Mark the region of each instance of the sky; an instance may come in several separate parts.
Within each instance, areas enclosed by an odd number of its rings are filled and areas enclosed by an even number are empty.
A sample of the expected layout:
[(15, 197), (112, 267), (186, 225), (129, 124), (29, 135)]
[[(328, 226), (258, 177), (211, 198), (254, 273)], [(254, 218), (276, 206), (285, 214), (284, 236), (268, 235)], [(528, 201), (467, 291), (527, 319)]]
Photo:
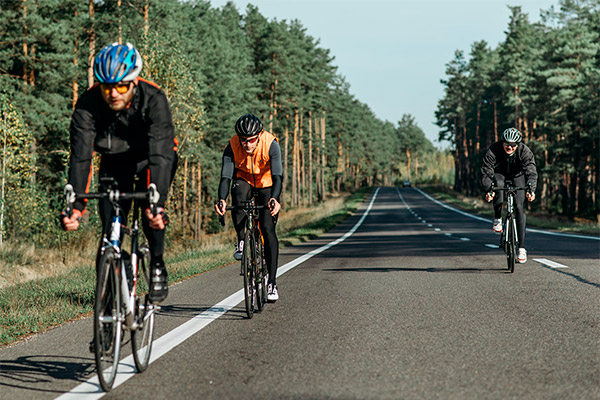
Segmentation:
[[(540, 10), (559, 9), (558, 0), (274, 0), (233, 0), (233, 4), (244, 14), (248, 3), (257, 6), (261, 14), (270, 20), (299, 20), (307, 30), (307, 34), (319, 40), (319, 47), (328, 49), (335, 58), (332, 64), (338, 67), (337, 73), (345, 78), (350, 87), (350, 93), (372, 110), (379, 119), (389, 121), (396, 125), (404, 114), (411, 114), (428, 139), (437, 147), (448, 147), (448, 142), (438, 142), (439, 128), (435, 123), (435, 113), (438, 102), (444, 95), (444, 87), (439, 81), (445, 78), (446, 64), (452, 60), (456, 50), (463, 50), (467, 59), (474, 42), (485, 40), (491, 48), (495, 48), (504, 40), (510, 17), (509, 6), (520, 6), (532, 22), (540, 21)], [(222, 7), (228, 0), (211, 0), (212, 7)]]

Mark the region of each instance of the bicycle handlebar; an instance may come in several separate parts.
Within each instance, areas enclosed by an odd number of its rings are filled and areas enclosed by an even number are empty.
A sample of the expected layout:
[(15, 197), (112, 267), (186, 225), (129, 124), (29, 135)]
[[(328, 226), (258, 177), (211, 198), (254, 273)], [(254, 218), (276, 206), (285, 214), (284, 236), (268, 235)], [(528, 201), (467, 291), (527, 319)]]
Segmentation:
[(531, 184), (527, 184), (527, 186), (525, 187), (516, 187), (510, 186), (506, 187), (495, 187), (493, 183), (488, 193), (491, 195), (492, 193), (496, 191), (515, 192), (521, 190), (527, 190), (531, 195), (533, 192), (531, 189)]
[[(252, 204), (252, 201), (245, 201), (247, 202), (242, 202), (242, 206), (229, 206), (225, 208), (225, 211), (234, 210), (241, 210), (248, 214), (252, 211), (267, 208), (267, 206), (265, 205), (258, 205)], [(219, 223), (223, 226), (225, 226), (225, 219), (224, 214), (223, 216), (219, 216)]]
[(147, 192), (122, 193), (118, 190), (110, 188), (105, 192), (89, 193), (78, 194), (74, 192), (73, 186), (71, 184), (67, 184), (64, 191), (65, 193), (66, 206), (65, 211), (68, 217), (71, 217), (73, 210), (73, 205), (77, 199), (107, 199), (113, 204), (121, 200), (133, 199), (134, 200), (148, 200), (150, 204), (150, 208), (153, 215), (156, 215), (156, 206), (160, 198), (160, 194), (159, 194), (155, 184), (151, 183), (148, 187)]

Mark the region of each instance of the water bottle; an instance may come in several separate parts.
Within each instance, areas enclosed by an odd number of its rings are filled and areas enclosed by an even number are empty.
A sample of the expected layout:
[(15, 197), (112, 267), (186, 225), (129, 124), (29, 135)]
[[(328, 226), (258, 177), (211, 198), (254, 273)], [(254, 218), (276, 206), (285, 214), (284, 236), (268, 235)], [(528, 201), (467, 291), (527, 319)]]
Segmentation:
[(121, 217), (116, 215), (113, 219), (111, 227), (110, 240), (111, 244), (115, 246), (119, 246), (120, 237), (121, 231)]

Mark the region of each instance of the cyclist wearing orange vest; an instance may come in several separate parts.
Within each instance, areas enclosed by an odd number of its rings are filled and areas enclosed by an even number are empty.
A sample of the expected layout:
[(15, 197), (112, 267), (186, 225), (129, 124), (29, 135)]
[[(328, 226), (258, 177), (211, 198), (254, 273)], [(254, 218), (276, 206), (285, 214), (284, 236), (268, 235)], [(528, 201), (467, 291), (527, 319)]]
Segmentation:
[[(250, 200), (253, 193), (257, 194), (258, 205), (267, 205), (268, 209), (261, 209), (259, 213), (259, 223), (264, 240), (265, 252), (265, 259), (269, 273), (267, 301), (278, 301), (278, 293), (276, 283), (276, 277), (278, 262), (278, 241), (275, 230), (276, 217), (280, 210), (279, 198), (281, 193), (283, 176), (281, 150), (277, 140), (272, 134), (264, 130), (260, 119), (252, 114), (245, 114), (238, 119), (235, 126), (236, 135), (231, 138), (223, 154), (221, 177), (218, 190), (218, 200), (215, 206), (216, 212), (223, 217), (227, 204), (226, 199), (229, 193), (230, 182), (233, 206), (239, 206), (244, 201)], [(240, 261), (243, 247), (242, 233), (244, 228), (246, 215), (240, 210), (232, 210), (232, 217), (238, 240), (234, 257)]]

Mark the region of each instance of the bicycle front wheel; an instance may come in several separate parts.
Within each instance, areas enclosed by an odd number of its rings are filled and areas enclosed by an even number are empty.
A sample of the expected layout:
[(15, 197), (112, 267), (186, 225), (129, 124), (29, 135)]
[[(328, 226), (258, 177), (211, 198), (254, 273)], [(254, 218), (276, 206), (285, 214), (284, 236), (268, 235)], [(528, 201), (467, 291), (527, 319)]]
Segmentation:
[(266, 265), (264, 259), (264, 248), (260, 232), (257, 228), (254, 233), (255, 235), (255, 278), (256, 282), (255, 285), (257, 289), (256, 300), (258, 311), (262, 311), (263, 310), (267, 295), (266, 269)]
[[(155, 308), (149, 301), (148, 294), (139, 285), (135, 298), (135, 319), (138, 324), (137, 328), (131, 331), (133, 357), (138, 372), (142, 372), (146, 370), (149, 362), (152, 348), (154, 325), (154, 320)], [(148, 248), (144, 246), (138, 250), (138, 285), (143, 281), (146, 288), (149, 287), (149, 281), (150, 253)]]
[(516, 256), (516, 234), (514, 226), (513, 219), (507, 219), (507, 240), (506, 249), (508, 269), (510, 273), (513, 273), (515, 264)]
[(246, 314), (249, 319), (253, 317), (255, 298), (256, 292), (254, 284), (255, 282), (254, 271), (252, 261), (253, 256), (252, 255), (254, 245), (251, 241), (251, 237), (250, 232), (247, 231), (244, 236), (244, 244), (241, 263), (242, 263), (242, 271), (244, 279), (244, 294)]
[(122, 334), (122, 311), (120, 305), (120, 288), (116, 264), (118, 259), (113, 248), (107, 248), (98, 260), (95, 304), (94, 309), (94, 349), (97, 372), (102, 389), (108, 392), (112, 388), (117, 372)]

